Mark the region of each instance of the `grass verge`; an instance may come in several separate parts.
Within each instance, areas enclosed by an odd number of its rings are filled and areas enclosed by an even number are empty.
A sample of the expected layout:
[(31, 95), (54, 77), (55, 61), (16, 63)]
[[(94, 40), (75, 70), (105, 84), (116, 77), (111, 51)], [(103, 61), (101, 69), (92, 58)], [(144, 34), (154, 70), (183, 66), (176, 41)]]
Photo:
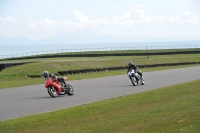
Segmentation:
[[(1, 83), (0, 89), (7, 88), (17, 87), (21, 86), (25, 86), (38, 84), (42, 84), (44, 83), (44, 79), (42, 78), (24, 78), (18, 77), (20, 78), (14, 78), (10, 77), (10, 79), (5, 79), (1, 78), (0, 81), (0, 85)], [(65, 75), (68, 79), (68, 81), (75, 80), (87, 79), (91, 78), (95, 78), (109, 76), (113, 76), (126, 74), (126, 70), (120, 70), (116, 71), (109, 71), (97, 72), (87, 73), (71, 75)], [(171, 69), (181, 68), (188, 67), (196, 66), (200, 66), (200, 65), (196, 64), (198, 65), (190, 65), (172, 66), (159, 67), (151, 68), (147, 68), (139, 69), (143, 72), (155, 71)], [(11, 79), (13, 80), (10, 80)]]
[(69, 108), (53, 112), (47, 113), (31, 116), (10, 120), (2, 121), (0, 123), (0, 133), (31, 133), (46, 133), (50, 132), (61, 133), (67, 132), (72, 133), (80, 133), (84, 132), (91, 133), (126, 133), (140, 132), (147, 133), (158, 133), (165, 132), (176, 133), (180, 132), (197, 133), (200, 131), (200, 125), (199, 127), (200, 119), (200, 96), (200, 90), (199, 88), (200, 80), (192, 82), (166, 87), (145, 92), (137, 94), (133, 94), (126, 96), (98, 102)]
[[(110, 58), (106, 57), (102, 58), (94, 58), (91, 60), (86, 60), (80, 61), (83, 58), (79, 58), (79, 61), (59, 61), (55, 62), (57, 60), (51, 59), (55, 61), (51, 61), (26, 64), (22, 65), (13, 67), (6, 68), (8, 69), (3, 69), (0, 73), (1, 80), (8, 79), (6, 80), (14, 79), (27, 78), (28, 75), (41, 75), (44, 70), (48, 70), (51, 73), (57, 74), (59, 70), (60, 71), (69, 70), (73, 70), (93, 68), (102, 68), (120, 66), (126, 66), (129, 61), (133, 61), (136, 65), (159, 64), (166, 63), (170, 63), (191, 62), (199, 62), (200, 58), (200, 54), (194, 54), (192, 55), (176, 55), (170, 56), (172, 55), (158, 56), (152, 56), (149, 58), (143, 56), (139, 57), (132, 56), (126, 57), (114, 57)], [(105, 60), (98, 60), (100, 59), (107, 59)], [(65, 58), (66, 60), (69, 58)]]

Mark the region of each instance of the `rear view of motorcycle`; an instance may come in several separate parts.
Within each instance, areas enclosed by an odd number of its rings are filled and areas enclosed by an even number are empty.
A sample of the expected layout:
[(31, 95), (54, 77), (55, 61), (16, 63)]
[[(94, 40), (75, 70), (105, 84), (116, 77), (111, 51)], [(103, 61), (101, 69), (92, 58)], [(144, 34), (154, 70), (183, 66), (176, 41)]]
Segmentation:
[[(55, 98), (56, 97), (59, 95), (63, 95), (68, 94), (66, 95), (72, 96), (74, 94), (74, 90), (72, 86), (69, 84), (65, 84), (60, 82), (56, 79), (53, 79), (50, 77), (46, 79), (46, 83), (45, 86), (47, 89), (47, 91), (50, 96)], [(62, 78), (64, 79), (64, 83), (67, 79), (66, 77)], [(63, 90), (65, 91), (62, 91)]]
[(138, 84), (144, 85), (144, 83), (145, 83), (143, 78), (136, 72), (132, 69), (128, 72), (128, 75), (134, 87), (135, 86), (140, 85)]

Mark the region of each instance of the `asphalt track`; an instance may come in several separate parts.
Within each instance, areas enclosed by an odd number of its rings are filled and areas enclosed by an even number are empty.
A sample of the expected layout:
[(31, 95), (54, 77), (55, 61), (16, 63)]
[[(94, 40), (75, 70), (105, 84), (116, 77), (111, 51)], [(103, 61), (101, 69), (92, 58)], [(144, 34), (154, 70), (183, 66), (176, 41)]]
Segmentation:
[(26, 116), (57, 110), (58, 109), (68, 108), (74, 106), (85, 104), (98, 101), (129, 94), (142, 92), (157, 88), (181, 83), (195, 80), (200, 79), (200, 66), (196, 67), (193, 67), (177, 69), (166, 70), (153, 72), (149, 72), (143, 73), (145, 80), (145, 85), (132, 86), (131, 82), (126, 75), (114, 76), (98, 78), (88, 79), (83, 80), (69, 81), (68, 83), (72, 85), (75, 90), (75, 95), (71, 96), (66, 95), (55, 98), (51, 98), (44, 87), (44, 84), (29, 86), (13, 88), (3, 89), (0, 90), (0, 121)]

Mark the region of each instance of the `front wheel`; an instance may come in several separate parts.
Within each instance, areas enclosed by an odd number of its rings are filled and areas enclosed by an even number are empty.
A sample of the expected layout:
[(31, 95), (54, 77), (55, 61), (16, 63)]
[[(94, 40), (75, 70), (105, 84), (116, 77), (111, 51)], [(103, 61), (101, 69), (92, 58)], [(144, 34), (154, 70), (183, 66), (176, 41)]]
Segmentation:
[(51, 86), (47, 88), (47, 90), (50, 96), (55, 98), (56, 97), (58, 96), (58, 93), (54, 86)]
[(142, 81), (141, 85), (144, 85), (144, 81)]
[(74, 90), (72, 86), (69, 84), (67, 84), (66, 86), (67, 90), (66, 88), (66, 94), (69, 94), (67, 95), (72, 96), (74, 94)]
[(134, 86), (138, 85), (138, 82), (135, 76), (133, 77), (131, 77), (131, 81), (133, 85)]

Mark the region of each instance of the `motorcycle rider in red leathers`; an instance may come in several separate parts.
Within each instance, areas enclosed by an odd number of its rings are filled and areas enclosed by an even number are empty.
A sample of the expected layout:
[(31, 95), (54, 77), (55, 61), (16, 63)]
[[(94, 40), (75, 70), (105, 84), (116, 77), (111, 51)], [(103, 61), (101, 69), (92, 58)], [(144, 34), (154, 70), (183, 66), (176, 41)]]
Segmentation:
[[(64, 87), (66, 84), (63, 78), (59, 78), (55, 75), (53, 74), (49, 74), (49, 72), (48, 71), (44, 71), (42, 75), (43, 75), (46, 81), (48, 77), (52, 78), (53, 80), (57, 79), (61, 84), (62, 86), (61, 89), (62, 87), (62, 92), (64, 92)], [(64, 85), (63, 86), (63, 84), (64, 84)]]

